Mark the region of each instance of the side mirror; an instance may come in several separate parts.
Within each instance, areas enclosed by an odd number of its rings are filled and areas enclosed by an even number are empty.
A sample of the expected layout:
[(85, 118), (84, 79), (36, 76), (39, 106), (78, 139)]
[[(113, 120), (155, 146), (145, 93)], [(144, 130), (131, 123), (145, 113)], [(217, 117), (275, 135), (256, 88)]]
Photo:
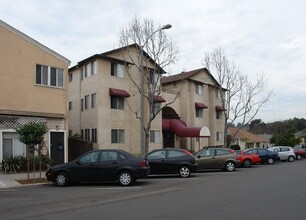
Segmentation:
[(75, 162), (79, 165), (81, 165), (81, 162), (78, 160)]
[(201, 155), (198, 155), (197, 158), (200, 159), (201, 157)]

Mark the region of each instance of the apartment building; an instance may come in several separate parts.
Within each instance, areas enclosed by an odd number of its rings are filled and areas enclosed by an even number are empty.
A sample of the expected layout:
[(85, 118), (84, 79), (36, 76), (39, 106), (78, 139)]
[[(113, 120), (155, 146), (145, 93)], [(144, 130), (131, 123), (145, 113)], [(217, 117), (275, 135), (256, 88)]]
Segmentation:
[[(141, 72), (134, 63), (139, 61), (139, 54), (138, 46), (134, 44), (129, 46), (94, 55), (78, 62), (79, 63), (69, 69), (68, 99), (69, 113), (69, 132), (70, 136), (77, 134), (81, 135), (82, 139), (93, 142), (94, 149), (103, 149), (107, 148), (122, 149), (138, 155), (141, 153), (140, 139), (140, 123), (139, 119), (141, 104), (141, 98), (139, 88), (141, 81)], [(153, 121), (151, 126), (150, 149), (161, 148), (162, 144), (161, 136), (162, 132), (162, 126), (161, 113)], [(151, 68), (154, 68), (155, 62), (145, 53), (146, 65)], [(147, 120), (148, 104), (144, 104), (145, 120)], [(157, 81), (162, 77), (154, 77)], [(162, 98), (155, 101), (162, 102)]]
[(225, 97), (226, 90), (221, 88), (219, 84), (206, 68), (202, 68), (162, 78), (163, 97), (167, 100), (173, 100), (176, 94), (180, 94), (171, 105), (163, 109), (162, 119), (163, 121), (163, 136), (164, 146), (172, 147), (187, 148), (193, 152), (208, 146), (220, 146), (224, 145), (224, 134), (225, 120), (224, 113), (225, 109), (222, 103), (222, 96)]
[(67, 93), (66, 89), (68, 68), (70, 61), (66, 58), (18, 30), (1, 20), (0, 21), (0, 73), (1, 77), (0, 84), (0, 162), (5, 158), (9, 156), (26, 156), (26, 146), (20, 142), (18, 135), (15, 131), (16, 127), (31, 122), (41, 122), (46, 124), (48, 131), (44, 138), (44, 143), (43, 154), (49, 154), (56, 163), (61, 163), (67, 160), (67, 138), (66, 132), (68, 127), (67, 108)]

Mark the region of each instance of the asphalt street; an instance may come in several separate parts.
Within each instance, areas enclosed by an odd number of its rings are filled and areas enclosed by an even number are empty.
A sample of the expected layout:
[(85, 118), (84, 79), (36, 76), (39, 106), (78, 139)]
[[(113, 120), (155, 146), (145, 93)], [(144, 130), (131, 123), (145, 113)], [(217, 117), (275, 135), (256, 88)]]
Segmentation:
[(14, 219), (100, 219), (108, 220), (125, 219), (131, 220), (138, 219), (144, 220), (151, 219), (188, 219), (192, 220), (201, 219), (262, 219), (306, 219), (303, 212), (306, 200), (306, 189), (305, 185), (306, 179), (306, 160), (292, 162), (280, 162), (273, 165), (257, 165), (248, 169), (242, 167), (231, 173), (220, 171), (209, 171), (193, 174), (189, 179), (182, 179), (176, 176), (156, 176), (136, 182), (132, 187), (122, 187), (114, 183), (103, 183), (75, 185), (63, 188), (51, 184), (4, 189), (0, 190), (0, 218), (5, 220)]

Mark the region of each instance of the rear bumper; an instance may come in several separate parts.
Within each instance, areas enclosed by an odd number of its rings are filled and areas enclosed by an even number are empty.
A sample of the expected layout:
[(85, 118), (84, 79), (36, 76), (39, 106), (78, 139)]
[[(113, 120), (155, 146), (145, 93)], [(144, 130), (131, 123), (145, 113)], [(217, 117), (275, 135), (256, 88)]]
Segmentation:
[(148, 167), (146, 168), (142, 168), (134, 171), (134, 177), (137, 179), (143, 179), (147, 178), (147, 177), (150, 173), (150, 168)]
[(197, 172), (198, 165), (196, 164), (190, 164), (190, 171), (193, 173)]

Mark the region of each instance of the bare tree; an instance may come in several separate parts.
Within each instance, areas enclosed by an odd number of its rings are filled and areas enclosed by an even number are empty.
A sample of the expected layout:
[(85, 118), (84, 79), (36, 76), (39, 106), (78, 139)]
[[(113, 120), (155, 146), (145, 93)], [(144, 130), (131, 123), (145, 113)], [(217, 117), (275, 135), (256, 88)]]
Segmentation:
[[(173, 100), (169, 100), (162, 107), (158, 108), (159, 103), (155, 100), (161, 96), (162, 91), (161, 84), (161, 76), (165, 73), (164, 68), (176, 62), (177, 61), (178, 49), (173, 41), (169, 38), (164, 30), (170, 28), (172, 25), (160, 26), (156, 26), (152, 20), (147, 19), (139, 20), (138, 18), (134, 18), (127, 26), (122, 29), (119, 35), (119, 47), (126, 48), (123, 52), (123, 59), (132, 63), (134, 67), (141, 73), (140, 80), (139, 82), (139, 77), (132, 73), (131, 73), (129, 67), (125, 70), (130, 79), (139, 92), (143, 99), (143, 105), (148, 106), (149, 112), (145, 114), (140, 112), (144, 110), (144, 106), (139, 105), (137, 106), (129, 104), (131, 110), (140, 121), (143, 120), (141, 124), (141, 128), (144, 133), (144, 143), (142, 143), (142, 154), (147, 153), (149, 148), (149, 137), (152, 122), (161, 111), (165, 107), (173, 103), (180, 93), (175, 96)], [(137, 50), (137, 54), (135, 57), (135, 46)]]
[[(219, 84), (217, 89), (222, 93), (221, 98), (224, 109), (225, 123), (225, 139), (226, 141), (228, 128), (234, 124), (238, 119), (242, 125), (249, 123), (257, 114), (261, 108), (270, 98), (273, 93), (272, 90), (267, 90), (267, 80), (264, 76), (264, 74), (258, 74), (257, 77), (256, 82), (251, 82), (246, 75), (242, 74), (238, 67), (228, 59), (223, 49), (221, 48), (216, 48), (210, 53), (206, 53), (204, 59), (203, 63), (207, 68), (211, 74), (215, 75)], [(234, 137), (237, 134), (233, 134)]]

